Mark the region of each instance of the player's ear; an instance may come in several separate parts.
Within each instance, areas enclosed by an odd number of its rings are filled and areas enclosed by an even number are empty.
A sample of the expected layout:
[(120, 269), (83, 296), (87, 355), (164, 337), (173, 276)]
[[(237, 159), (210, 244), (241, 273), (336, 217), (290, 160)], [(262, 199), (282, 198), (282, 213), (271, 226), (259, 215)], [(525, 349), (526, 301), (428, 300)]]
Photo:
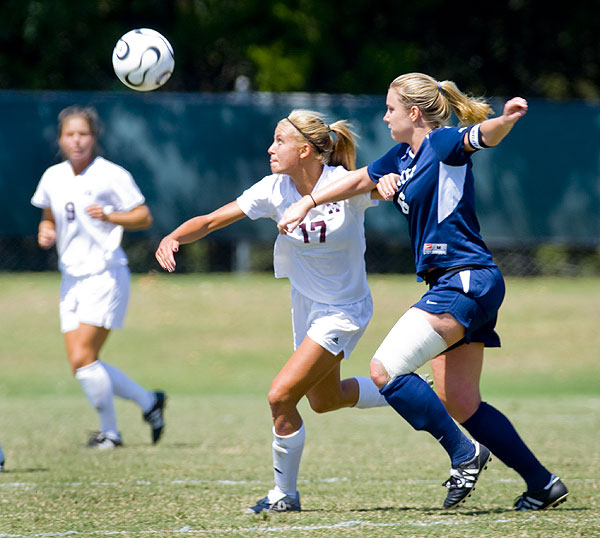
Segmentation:
[(302, 144), (299, 148), (299, 154), (300, 158), (305, 158), (309, 156), (313, 150), (313, 149), (310, 144), (306, 143)]
[(418, 106), (414, 105), (410, 107), (409, 114), (411, 121), (416, 122), (422, 115), (421, 111)]

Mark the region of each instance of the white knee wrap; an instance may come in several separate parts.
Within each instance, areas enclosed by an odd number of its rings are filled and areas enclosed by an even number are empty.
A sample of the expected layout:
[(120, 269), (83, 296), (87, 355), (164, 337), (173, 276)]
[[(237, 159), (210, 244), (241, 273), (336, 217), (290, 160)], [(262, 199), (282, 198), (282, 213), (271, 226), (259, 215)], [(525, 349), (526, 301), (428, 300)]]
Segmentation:
[(377, 360), (386, 370), (391, 380), (401, 375), (412, 373), (445, 350), (448, 346), (442, 337), (436, 332), (418, 309), (411, 308), (402, 316), (388, 334), (372, 358)]

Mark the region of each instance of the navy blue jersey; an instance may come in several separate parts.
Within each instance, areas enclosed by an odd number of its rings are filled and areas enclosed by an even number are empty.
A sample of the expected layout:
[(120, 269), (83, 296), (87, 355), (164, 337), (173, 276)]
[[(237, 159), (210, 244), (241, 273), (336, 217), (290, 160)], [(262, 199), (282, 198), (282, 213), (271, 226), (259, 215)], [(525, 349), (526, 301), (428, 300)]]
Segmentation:
[(421, 277), (428, 269), (470, 265), (495, 266), (490, 252), (480, 234), (480, 228), (475, 211), (474, 181), (470, 154), (464, 151), (463, 141), (466, 127), (443, 127), (428, 133), (415, 156), (407, 143), (398, 144), (383, 156), (368, 166), (368, 172), (371, 179), (377, 183), (381, 177), (389, 173), (399, 174), (398, 190), (394, 198), (394, 204), (407, 218), (417, 274)]

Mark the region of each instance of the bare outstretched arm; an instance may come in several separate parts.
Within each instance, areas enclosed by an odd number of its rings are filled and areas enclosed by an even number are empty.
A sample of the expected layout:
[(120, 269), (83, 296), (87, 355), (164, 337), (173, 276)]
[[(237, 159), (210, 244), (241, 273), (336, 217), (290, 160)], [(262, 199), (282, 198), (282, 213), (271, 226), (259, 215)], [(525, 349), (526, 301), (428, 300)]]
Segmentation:
[[(528, 104), (526, 100), (520, 97), (514, 97), (506, 102), (504, 106), (503, 114), (499, 116), (485, 120), (481, 123), (480, 128), (483, 141), (487, 146), (496, 146), (501, 142), (510, 131), (516, 122), (527, 113), (528, 108)], [(465, 148), (468, 152), (473, 150), (471, 146), (465, 138)]]
[(169, 234), (162, 239), (155, 254), (156, 259), (162, 268), (170, 272), (174, 272), (176, 265), (174, 255), (179, 249), (179, 245), (191, 243), (208, 235), (214, 231), (225, 227), (245, 217), (237, 202), (238, 201), (234, 201), (216, 210), (209, 214), (198, 216), (190, 219), (182, 224)]
[(127, 230), (141, 230), (149, 228), (153, 221), (151, 213), (147, 205), (142, 204), (128, 211), (116, 211), (106, 214), (104, 208), (99, 205), (91, 205), (86, 208), (86, 212), (90, 217), (117, 225), (121, 226)]

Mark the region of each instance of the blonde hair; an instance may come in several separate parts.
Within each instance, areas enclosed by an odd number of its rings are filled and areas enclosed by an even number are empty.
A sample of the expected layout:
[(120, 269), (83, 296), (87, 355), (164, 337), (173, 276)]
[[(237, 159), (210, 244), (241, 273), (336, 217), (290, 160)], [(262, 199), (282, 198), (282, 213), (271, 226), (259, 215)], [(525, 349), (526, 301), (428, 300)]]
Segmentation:
[(340, 165), (350, 171), (356, 168), (356, 143), (357, 135), (352, 129), (352, 125), (345, 120), (340, 120), (328, 125), (320, 113), (308, 110), (296, 109), (291, 112), (287, 118), (282, 119), (279, 123), (287, 122), (294, 127), (299, 141), (307, 142), (317, 150), (317, 158), (321, 164), (336, 166)]
[(420, 73), (409, 73), (397, 77), (390, 85), (390, 89), (395, 91), (400, 101), (407, 109), (416, 105), (420, 110), (426, 122), (434, 128), (447, 125), (453, 111), (461, 125), (477, 124), (485, 119), (494, 112), (484, 99), (470, 96), (460, 91), (454, 82), (447, 80), (439, 81), (428, 75)]
[(95, 141), (95, 143), (92, 151), (93, 157), (98, 156), (101, 152), (98, 141), (101, 131), (101, 123), (97, 111), (92, 107), (82, 107), (78, 105), (72, 105), (62, 109), (58, 115), (58, 126), (57, 131), (59, 140), (61, 136), (65, 122), (72, 117), (82, 117), (87, 123), (91, 133)]

